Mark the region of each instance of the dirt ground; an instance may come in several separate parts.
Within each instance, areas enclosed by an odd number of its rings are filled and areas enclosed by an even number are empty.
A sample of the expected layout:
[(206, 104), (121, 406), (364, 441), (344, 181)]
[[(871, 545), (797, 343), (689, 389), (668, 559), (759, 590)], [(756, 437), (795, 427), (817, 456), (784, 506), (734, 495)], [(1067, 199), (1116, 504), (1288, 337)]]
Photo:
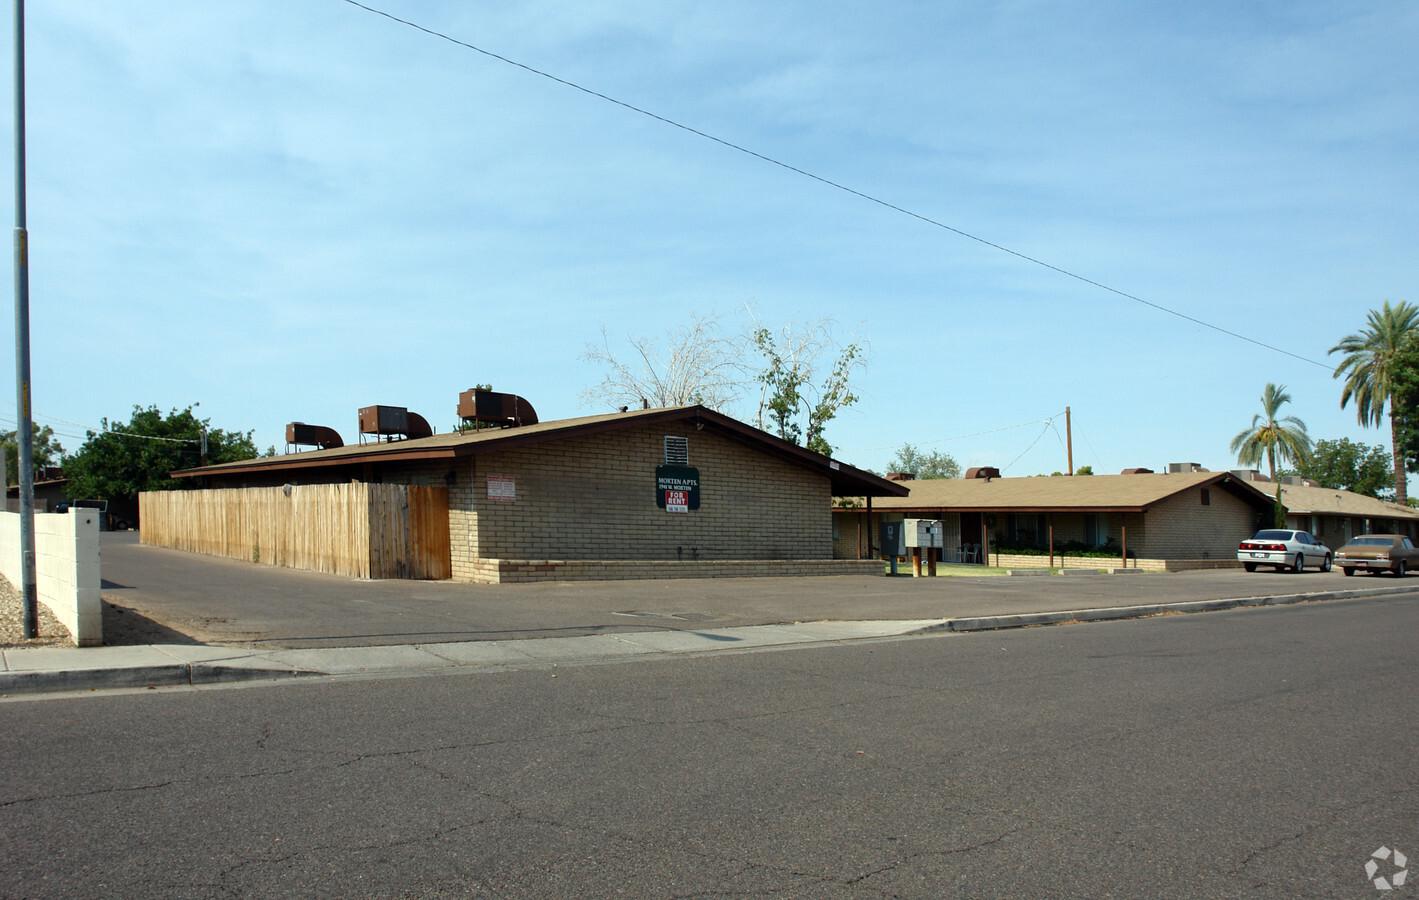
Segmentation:
[(22, 599), (17, 588), (0, 575), (0, 648), (6, 649), (57, 646), (75, 647), (75, 641), (67, 628), (59, 622), (44, 604), (38, 604), (38, 638), (26, 640), (23, 635)]

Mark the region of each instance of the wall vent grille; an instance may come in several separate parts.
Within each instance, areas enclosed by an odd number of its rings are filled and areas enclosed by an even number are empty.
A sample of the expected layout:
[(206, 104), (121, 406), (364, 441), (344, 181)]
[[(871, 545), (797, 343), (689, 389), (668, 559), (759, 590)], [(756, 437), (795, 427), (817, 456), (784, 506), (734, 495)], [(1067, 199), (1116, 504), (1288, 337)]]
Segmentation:
[(666, 465), (679, 466), (689, 466), (688, 437), (664, 436), (664, 457)]

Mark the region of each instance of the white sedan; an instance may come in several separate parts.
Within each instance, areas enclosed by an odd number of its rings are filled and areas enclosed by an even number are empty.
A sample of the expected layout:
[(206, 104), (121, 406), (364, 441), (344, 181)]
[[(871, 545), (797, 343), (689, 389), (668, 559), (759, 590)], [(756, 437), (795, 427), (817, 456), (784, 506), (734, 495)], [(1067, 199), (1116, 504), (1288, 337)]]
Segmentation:
[(1259, 564), (1275, 567), (1277, 571), (1288, 570), (1299, 573), (1309, 565), (1327, 573), (1332, 567), (1333, 555), (1329, 548), (1307, 532), (1275, 529), (1260, 531), (1250, 539), (1240, 542), (1236, 556), (1248, 572), (1254, 572)]

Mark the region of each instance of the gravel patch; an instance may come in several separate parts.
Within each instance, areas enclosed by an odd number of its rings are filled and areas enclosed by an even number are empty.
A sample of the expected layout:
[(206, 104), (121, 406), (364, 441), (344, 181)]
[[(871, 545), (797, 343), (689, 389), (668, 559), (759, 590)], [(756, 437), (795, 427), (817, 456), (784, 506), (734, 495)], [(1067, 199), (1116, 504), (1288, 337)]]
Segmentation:
[(0, 575), (0, 649), (54, 646), (76, 647), (74, 639), (66, 627), (60, 623), (43, 603), (37, 604), (39, 637), (29, 640), (23, 639), (22, 600), (18, 590), (4, 577)]

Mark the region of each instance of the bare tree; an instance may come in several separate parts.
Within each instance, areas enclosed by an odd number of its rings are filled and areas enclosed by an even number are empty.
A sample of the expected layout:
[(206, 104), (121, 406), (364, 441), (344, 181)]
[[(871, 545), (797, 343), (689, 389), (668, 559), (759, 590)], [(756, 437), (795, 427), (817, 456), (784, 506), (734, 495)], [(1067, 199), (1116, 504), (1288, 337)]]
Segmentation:
[(721, 325), (722, 316), (692, 314), (689, 325), (670, 331), (663, 342), (643, 337), (627, 337), (633, 351), (629, 364), (622, 362), (613, 349), (604, 326), (600, 345), (588, 344), (581, 358), (604, 367), (607, 373), (601, 382), (582, 393), (584, 405), (607, 405), (611, 407), (666, 407), (700, 404), (717, 411), (725, 411), (740, 398), (751, 378), (745, 362), (746, 338), (741, 335), (726, 335)]

